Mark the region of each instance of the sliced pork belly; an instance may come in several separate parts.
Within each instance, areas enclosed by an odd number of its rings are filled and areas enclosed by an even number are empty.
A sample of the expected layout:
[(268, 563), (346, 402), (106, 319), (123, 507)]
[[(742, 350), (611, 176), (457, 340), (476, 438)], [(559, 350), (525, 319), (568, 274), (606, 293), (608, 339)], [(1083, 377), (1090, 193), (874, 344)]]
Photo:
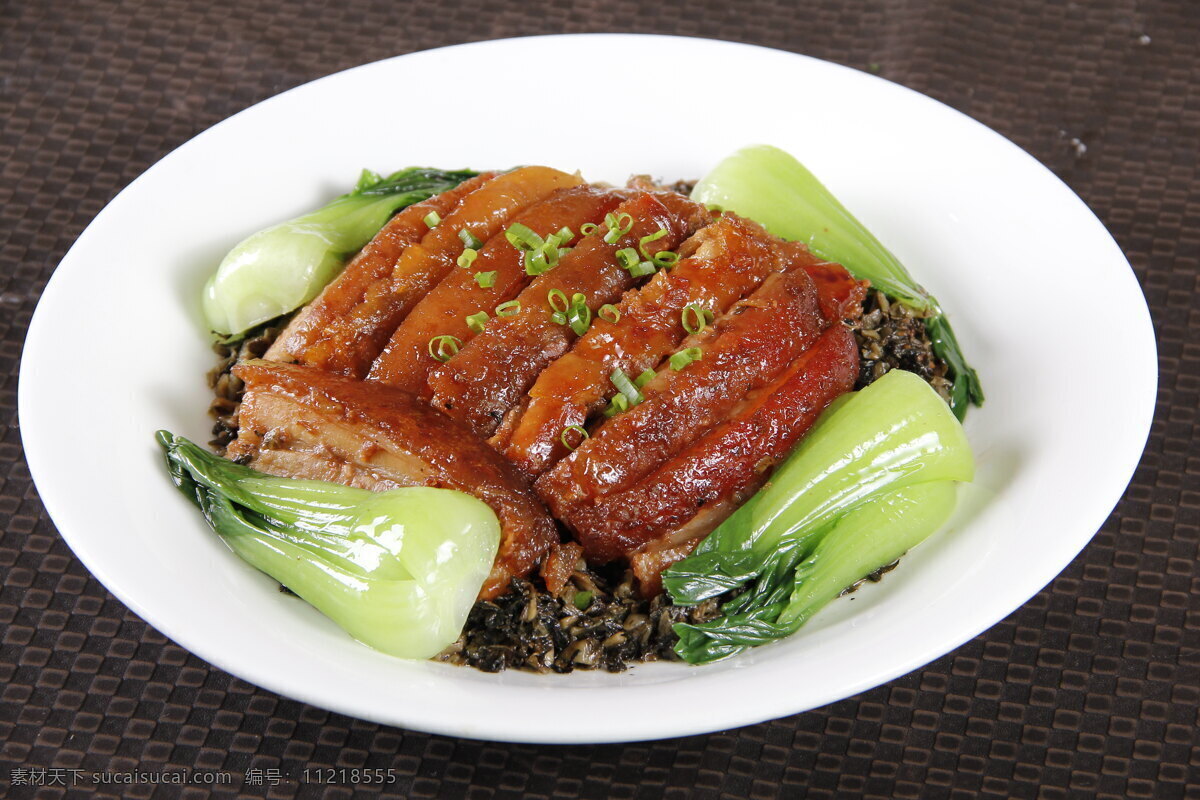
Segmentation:
[(638, 576), (652, 593), (659, 571), (690, 552), (696, 541), (709, 533), (761, 486), (768, 474), (804, 436), (825, 407), (838, 396), (852, 389), (858, 370), (857, 346), (850, 330), (837, 323), (826, 330), (815, 343), (776, 380), (749, 393), (726, 420), (650, 474), (621, 491), (599, 497), (593, 502), (572, 504), (566, 518), (589, 559), (599, 564), (628, 554)]
[(621, 320), (614, 325), (598, 321), (571, 349), (544, 370), (530, 390), (524, 408), (511, 426), (506, 419), (507, 441), (493, 440), (493, 444), (504, 448), (505, 455), (530, 476), (539, 475), (568, 453), (560, 438), (568, 426), (583, 425), (616, 392), (609, 376), (618, 368), (633, 378), (675, 350), (686, 334), (681, 322), (682, 310), (694, 302), (719, 314), (773, 273), (779, 271), (783, 262), (780, 240), (770, 237), (760, 225), (728, 213), (698, 232), (688, 244), (695, 251), (670, 270), (661, 270), (641, 288), (627, 292), (618, 305)]
[[(466, 322), (466, 316), (482, 311), (493, 314), (497, 305), (512, 299), (533, 279), (526, 272), (523, 253), (509, 242), (503, 232), (498, 232), (488, 240), (471, 267), (449, 270), (443, 280), (420, 301), (394, 333), (368, 374), (370, 379), (401, 388), (427, 399), (432, 395), (427, 383), (430, 371), (439, 364), (430, 351), (430, 340), (440, 336), (453, 336), (461, 344), (474, 336)], [(511, 223), (524, 225), (544, 238), (567, 226), (576, 233), (583, 224), (599, 222), (624, 199), (623, 193), (584, 185), (558, 191), (516, 216)], [(482, 272), (495, 272), (494, 281), (490, 287), (480, 286), (474, 275)]]
[[(807, 263), (805, 268), (817, 287), (822, 313), (828, 322), (832, 322), (855, 319), (861, 315), (862, 305), (869, 283), (865, 281), (856, 281), (842, 265), (832, 262)], [(786, 247), (794, 254), (793, 258), (811, 258), (806, 247), (799, 243), (787, 243)]]
[[(627, 213), (634, 222), (629, 232), (613, 244), (605, 242), (606, 226), (587, 236), (550, 271), (537, 277), (517, 296), (521, 308), (514, 316), (493, 318), (458, 354), (432, 371), (429, 377), (433, 405), (467, 424), (481, 436), (491, 436), (506, 413), (515, 408), (544, 368), (567, 351), (577, 337), (571, 327), (552, 321), (548, 294), (557, 289), (568, 300), (577, 293), (583, 294), (594, 317), (601, 306), (615, 302), (639, 280), (618, 264), (615, 253), (622, 248), (637, 247), (640, 239), (662, 230), (667, 234), (647, 245), (647, 254), (675, 249), (711, 218), (705, 208), (675, 193), (640, 193), (613, 210), (619, 216)], [(611, 324), (595, 318), (593, 325)]]
[[(268, 359), (303, 363), (354, 377), (363, 377), (399, 324), (422, 297), (452, 270), (464, 245), (457, 232), (465, 228), (483, 241), (499, 232), (515, 214), (558, 189), (581, 184), (582, 178), (546, 167), (526, 167), (486, 179), (481, 175), (440, 196), (401, 212), (388, 227), (395, 227), (395, 233), (385, 237), (386, 245), (376, 249), (371, 244), (345, 270), (311, 305), (302, 311), (266, 355)], [(436, 211), (443, 221), (431, 230), (424, 219), (430, 211)]]
[(233, 373), (247, 384), (240, 412), (240, 436), (228, 449), (227, 455), (271, 475), (329, 481), (376, 491), (416, 485), (455, 489), (477, 496), (498, 514), (503, 536), (494, 567), (479, 596), (489, 598), (506, 592), (511, 577), (525, 577), (559, 538), (554, 522), (512, 466), (468, 429), (404, 391), (374, 383), (358, 381), (309, 367), (248, 360), (235, 367)]
[(333, 371), (352, 374), (358, 371), (354, 364), (369, 363), (374, 356), (362, 353), (378, 352), (386, 340), (372, 342), (390, 333), (358, 329), (344, 330), (339, 321), (376, 295), (388, 293), (394, 267), (402, 252), (421, 241), (429, 231), (424, 219), (430, 212), (446, 217), (468, 195), (495, 177), (495, 173), (485, 173), (461, 183), (455, 188), (408, 207), (396, 214), (356, 256), (350, 260), (336, 278), (312, 301), (295, 316), (266, 353), (267, 360), (306, 363)]
[(678, 371), (666, 366), (642, 390), (646, 400), (606, 421), (571, 454), (539, 478), (534, 487), (559, 518), (572, 527), (580, 511), (610, 494), (627, 489), (723, 420), (750, 390), (769, 383), (812, 344), (825, 326), (812, 280), (802, 268), (769, 276), (759, 289), (737, 303), (702, 334), (683, 344), (699, 347), (701, 358)]

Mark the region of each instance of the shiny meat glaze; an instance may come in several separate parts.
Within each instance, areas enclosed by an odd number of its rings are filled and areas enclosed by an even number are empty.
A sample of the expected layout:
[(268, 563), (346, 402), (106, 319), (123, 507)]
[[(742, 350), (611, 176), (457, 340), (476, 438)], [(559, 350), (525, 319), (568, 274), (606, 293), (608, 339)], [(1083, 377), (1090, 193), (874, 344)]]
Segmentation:
[(567, 427), (585, 424), (616, 391), (608, 376), (619, 368), (632, 378), (648, 368), (656, 367), (663, 358), (676, 350), (686, 333), (680, 322), (684, 306), (695, 302), (719, 314), (783, 266), (781, 241), (769, 236), (760, 225), (727, 213), (697, 233), (688, 244), (696, 251), (669, 270), (662, 270), (641, 287), (626, 293), (617, 307), (622, 315), (616, 326), (599, 320), (568, 352), (547, 367), (530, 389), (526, 406), (512, 426), (507, 441), (494, 441), (506, 456), (530, 476), (538, 476), (569, 452), (560, 440)]
[[(572, 505), (569, 521), (589, 559), (601, 564), (643, 547), (642, 560), (653, 554), (658, 557), (652, 568), (642, 563), (639, 578), (654, 581), (657, 572), (687, 554), (695, 542), (727, 517), (759, 485), (768, 472), (783, 459), (832, 400), (853, 388), (858, 368), (857, 347), (852, 333), (844, 325), (834, 324), (775, 381), (748, 394), (722, 423), (626, 490), (602, 496), (593, 503)], [(645, 547), (656, 540), (658, 547)]]
[[(397, 329), (369, 372), (368, 378), (409, 391), (427, 400), (431, 393), (427, 381), (430, 371), (439, 364), (429, 352), (430, 339), (443, 335), (455, 336), (460, 342), (468, 342), (474, 335), (465, 321), (466, 316), (482, 310), (492, 314), (498, 304), (513, 299), (533, 279), (526, 272), (522, 253), (509, 242), (501, 230), (489, 238), (471, 267), (449, 270), (441, 282), (421, 299)], [(598, 223), (624, 199), (622, 193), (584, 185), (557, 191), (515, 217), (509, 224), (523, 224), (543, 238), (566, 226), (577, 232), (585, 223)], [(489, 288), (480, 287), (474, 276), (478, 272), (496, 272), (494, 284)], [(457, 231), (447, 230), (452, 235), (457, 236)]]
[[(728, 213), (716, 216), (675, 192), (603, 189), (547, 167), (529, 167), (492, 177), (491, 173), (398, 214), (313, 304), (301, 311), (268, 355), (311, 362), (321, 368), (245, 361), (233, 370), (246, 384), (238, 435), (227, 454), (270, 474), (331, 481), (377, 491), (411, 484), (453, 488), (477, 496), (496, 511), (504, 534), (495, 566), (479, 596), (495, 598), (541, 563), (543, 581), (560, 587), (581, 553), (594, 563), (625, 558), (648, 595), (661, 591), (660, 571), (684, 556), (760, 486), (830, 400), (852, 387), (859, 360), (852, 336), (839, 321), (859, 314), (865, 287), (838, 265), (820, 261), (802, 244), (777, 240), (755, 223)], [(503, 234), (516, 221), (543, 235), (602, 221), (609, 211), (630, 214), (635, 225), (618, 243), (603, 243), (604, 228), (578, 240), (557, 266), (539, 277), (527, 276), (522, 254)], [(661, 229), (668, 233), (645, 249), (679, 252), (680, 262), (641, 283), (618, 265), (614, 253)], [(644, 402), (608, 420), (598, 414), (616, 390), (609, 375), (620, 368), (632, 379), (649, 367), (659, 374), (642, 388)], [(583, 337), (551, 319), (548, 292), (585, 295), (594, 319)], [(684, 306), (696, 302), (717, 316), (702, 332), (688, 336), (681, 319)], [(456, 268), (464, 227), (485, 243), (470, 269)], [(439, 363), (428, 353), (430, 338), (456, 336), (464, 345), (448, 362)], [(559, 439), (569, 425), (589, 425), (592, 434), (571, 454)], [(702, 357), (678, 371), (663, 360), (684, 347), (700, 347)], [(483, 309), (492, 315), (483, 332), (474, 336), (464, 318)], [(496, 317), (494, 307), (515, 297), (522, 304), (514, 317)], [(600, 305), (615, 303), (621, 315), (616, 324), (595, 317)], [(577, 542), (561, 542), (559, 527), (542, 502), (574, 533)], [(474, 273), (496, 271), (494, 287), (480, 288)], [(432, 230), (423, 222), (430, 209), (443, 217)]]
[[(514, 215), (558, 189), (583, 183), (580, 177), (545, 167), (524, 167), (482, 182), (473, 178), (474, 191), (469, 190), (447, 208), (447, 215), (438, 209), (439, 198), (432, 198), (424, 213), (401, 211), (405, 230), (418, 237), (391, 260), (390, 273), (384, 264), (394, 248), (388, 247), (362, 269), (352, 270), (347, 278), (339, 277), (318, 299), (316, 311), (311, 304), (298, 314), (295, 332), (288, 330), (267, 356), (270, 360), (296, 361), (354, 377), (364, 377), (386, 343), (417, 302), (452, 270), (463, 247), (457, 231), (468, 227), (483, 241), (499, 232)], [(429, 210), (437, 210), (443, 222), (432, 229), (423, 221)], [(456, 188), (438, 197), (457, 194)]]
[(673, 193), (641, 193), (612, 210), (616, 215), (627, 214), (635, 221), (630, 231), (613, 244), (603, 241), (608, 229), (603, 226), (581, 240), (554, 269), (534, 279), (519, 295), (520, 311), (514, 316), (493, 318), (455, 357), (432, 371), (429, 378), (433, 405), (467, 424), (482, 437), (492, 436), (504, 415), (520, 413), (516, 407), (543, 369), (569, 349), (577, 337), (571, 327), (554, 322), (547, 294), (556, 289), (568, 299), (582, 292), (595, 321), (599, 307), (615, 302), (639, 281), (619, 265), (614, 254), (622, 248), (637, 247), (640, 239), (664, 229), (667, 235), (647, 245), (647, 254), (674, 249), (712, 218), (703, 207)]
[(375, 325), (346, 324), (359, 318), (356, 310), (372, 304), (372, 297), (390, 297), (393, 270), (402, 253), (422, 240), (430, 231), (424, 220), (429, 213), (445, 216), (451, 213), (465, 197), (495, 177), (495, 173), (484, 173), (460, 184), (455, 188), (410, 206), (396, 214), (317, 296), (294, 317), (264, 356), (269, 360), (309, 364), (330, 371), (360, 377), (381, 349), (391, 331), (388, 326), (391, 318), (400, 312), (399, 304), (389, 303)]
[(559, 538), (555, 524), (514, 468), (468, 429), (402, 390), (347, 378), (313, 368), (251, 360), (234, 367), (234, 374), (247, 384), (241, 409), (239, 438), (229, 446), (227, 455), (268, 474), (336, 482), (376, 491), (419, 484), (468, 492), (489, 505), (498, 515), (503, 535), (494, 567), (479, 595), (486, 599), (505, 591), (511, 578), (526, 576)]
[(644, 402), (606, 421), (576, 450), (536, 481), (535, 489), (559, 519), (575, 530), (591, 556), (586, 533), (590, 523), (582, 523), (580, 514), (606, 496), (627, 489), (727, 417), (748, 392), (773, 380), (815, 341), (825, 326), (814, 284), (803, 267), (768, 277), (759, 289), (737, 303), (711, 327), (683, 344), (700, 347), (701, 358), (678, 371), (663, 364), (656, 378), (643, 387)]

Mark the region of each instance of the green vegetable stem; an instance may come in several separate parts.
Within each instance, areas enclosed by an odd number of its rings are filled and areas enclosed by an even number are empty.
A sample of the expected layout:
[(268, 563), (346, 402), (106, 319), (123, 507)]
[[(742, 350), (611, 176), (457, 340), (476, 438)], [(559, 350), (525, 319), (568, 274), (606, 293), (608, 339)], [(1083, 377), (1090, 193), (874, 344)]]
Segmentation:
[(947, 362), (953, 384), (952, 407), (958, 419), (963, 419), (969, 404), (981, 405), (985, 397), (976, 371), (968, 365), (949, 323), (934, 297), (915, 281), (898, 259), (856, 219), (803, 164), (787, 153), (773, 146), (759, 145), (741, 149), (718, 164), (693, 190), (692, 199), (748, 216), (780, 237), (805, 242), (817, 256), (843, 264), (855, 277), (868, 280), (877, 289), (924, 315), (934, 352)]
[(385, 177), (364, 169), (355, 189), (315, 211), (258, 232), (239, 243), (225, 257), (203, 291), (203, 310), (208, 326), (217, 334), (238, 334), (308, 303), (340, 271), (346, 257), (362, 248), (398, 210), (448, 190), (478, 173), (467, 171), (449, 171), (413, 167)]
[(470, 495), (446, 489), (411, 487), (376, 493), (335, 484), (270, 477), (212, 454), (186, 439), (161, 430), (156, 437), (165, 452), (168, 469), (177, 487), (199, 506), (210, 526), (236, 554), (317, 608), (355, 638), (385, 653), (406, 658), (430, 658), (456, 640), (493, 562), (500, 538), (499, 522), (489, 507)]
[(975, 463), (960, 424), (930, 385), (911, 373), (894, 370), (860, 392), (847, 395), (825, 412), (812, 431), (772, 476), (771, 481), (697, 546), (695, 553), (664, 572), (664, 585), (677, 605), (691, 605), (735, 591), (721, 607), (721, 616), (707, 624), (675, 626), (681, 638), (675, 650), (689, 663), (706, 663), (790, 634), (842, 590), (895, 559), (941, 527), (954, 507), (955, 482), (972, 480)]

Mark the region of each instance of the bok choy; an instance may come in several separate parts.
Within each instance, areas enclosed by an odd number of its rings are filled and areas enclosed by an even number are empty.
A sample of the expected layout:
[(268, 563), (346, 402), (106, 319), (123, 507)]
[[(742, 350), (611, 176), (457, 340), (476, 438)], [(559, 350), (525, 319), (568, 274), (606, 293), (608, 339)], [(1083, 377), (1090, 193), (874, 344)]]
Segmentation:
[(874, 287), (923, 315), (934, 353), (947, 362), (953, 386), (951, 407), (961, 421), (969, 405), (981, 405), (985, 397), (976, 371), (968, 365), (948, 321), (934, 297), (916, 282), (901, 262), (858, 221), (804, 165), (787, 153), (773, 146), (759, 145), (741, 149), (721, 162), (693, 188), (692, 198), (707, 205), (720, 207), (753, 219), (779, 237), (805, 242), (817, 256), (843, 264), (856, 278), (869, 280)]
[(279, 478), (265, 475), (212, 454), (184, 438), (160, 430), (157, 435), (174, 483), (201, 509), (210, 526), (236, 554), (323, 612), (353, 637), (385, 653), (406, 658), (430, 658), (457, 639), (481, 587), (491, 569), (500, 538), (499, 522), (489, 507), (471, 495), (447, 489), (412, 487), (376, 493), (329, 483)]
[(398, 210), (450, 189), (477, 173), (469, 171), (445, 171), (428, 168), (407, 168), (386, 177), (364, 170), (353, 190), (317, 210), (255, 233), (237, 245), (225, 256), (203, 291), (203, 311), (209, 328), (216, 333), (236, 336), (259, 324), (289, 312), (310, 301), (340, 271), (346, 257), (363, 247)]
[(693, 554), (663, 572), (663, 584), (677, 605), (691, 605), (728, 594), (719, 617), (707, 623), (675, 626), (681, 638), (675, 650), (690, 663), (706, 663), (790, 634), (839, 592), (893, 560), (940, 528), (954, 507), (955, 482), (972, 480), (975, 463), (960, 424), (930, 385), (911, 373), (894, 370), (862, 390), (839, 399), (774, 474), (770, 482), (699, 544)]

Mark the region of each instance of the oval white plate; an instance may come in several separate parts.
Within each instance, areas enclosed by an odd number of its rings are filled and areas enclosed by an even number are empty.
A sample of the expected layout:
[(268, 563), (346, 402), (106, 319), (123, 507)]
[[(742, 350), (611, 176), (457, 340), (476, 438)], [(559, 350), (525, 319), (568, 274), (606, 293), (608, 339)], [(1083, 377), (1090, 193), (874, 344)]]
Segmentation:
[[(787, 715), (838, 700), (904, 674), (955, 648), (1012, 612), (1062, 570), (1098, 529), (1127, 485), (1147, 437), (1156, 388), (1156, 351), (1145, 301), (1121, 251), (1083, 203), (1035, 160), (989, 129), (929, 98), (860, 72), (784, 52), (698, 39), (599, 35), (518, 39), (459, 46), (386, 60), (315, 81), (254, 106), (198, 136), (146, 171), (100, 213), (55, 271), (31, 323), (20, 376), (19, 411), (28, 462), (45, 507), (79, 558), (125, 604), (172, 639), (224, 670), (282, 694), (357, 717), (438, 733), (499, 740), (570, 743), (635, 740), (709, 732)], [(152, 436), (161, 427), (205, 442), (208, 433), (206, 372), (215, 361), (200, 331), (196, 302), (202, 281), (228, 248), (256, 229), (319, 205), (351, 185), (363, 166), (384, 172), (415, 164), (491, 167), (540, 162), (614, 182), (640, 171), (671, 179), (700, 176), (728, 152), (756, 141), (777, 144), (804, 160), (940, 299), (985, 384), (989, 402), (967, 420), (980, 471), (951, 525), (913, 553), (883, 582), (834, 603), (797, 636), (704, 669), (660, 662), (622, 674), (492, 675), (446, 665), (393, 659), (366, 648), (232, 555), (168, 481)], [(1091, 309), (1107, 327), (1104, 348), (1075, 348), (1077, 320)]]

